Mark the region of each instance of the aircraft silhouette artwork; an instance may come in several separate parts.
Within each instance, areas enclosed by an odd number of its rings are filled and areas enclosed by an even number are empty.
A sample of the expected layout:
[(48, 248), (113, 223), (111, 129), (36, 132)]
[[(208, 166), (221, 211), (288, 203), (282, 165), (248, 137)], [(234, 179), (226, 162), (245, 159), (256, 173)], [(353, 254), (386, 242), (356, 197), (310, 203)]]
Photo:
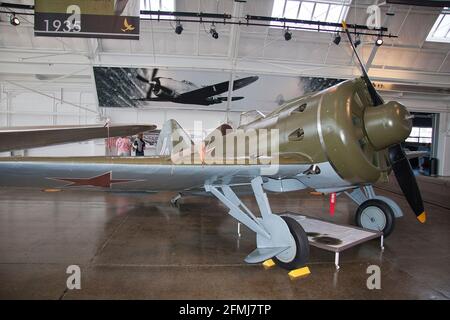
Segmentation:
[[(154, 68), (150, 80), (140, 75), (137, 75), (137, 79), (145, 83), (149, 84), (149, 87), (146, 98), (135, 99), (139, 101), (163, 101), (184, 104), (208, 105), (221, 103), (227, 101), (229, 98), (218, 96), (221, 94), (229, 91), (230, 87), (229, 81), (227, 81), (203, 87), (199, 87), (190, 81), (184, 80), (181, 81), (170, 78), (162, 77), (157, 77), (158, 69)], [(240, 89), (258, 80), (259, 76), (251, 76), (233, 81), (232, 91)], [(232, 97), (231, 100), (235, 101), (243, 99), (245, 97)]]

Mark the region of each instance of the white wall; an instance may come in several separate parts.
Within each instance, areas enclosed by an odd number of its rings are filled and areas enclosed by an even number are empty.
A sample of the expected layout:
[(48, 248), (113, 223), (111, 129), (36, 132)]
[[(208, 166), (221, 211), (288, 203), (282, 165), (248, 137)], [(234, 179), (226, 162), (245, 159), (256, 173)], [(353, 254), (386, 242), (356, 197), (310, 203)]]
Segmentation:
[[(82, 84), (57, 84), (41, 81), (20, 80), (16, 79), (13, 82), (21, 86), (14, 85), (8, 80), (0, 82), (0, 127), (35, 126), (64, 125), (79, 125), (100, 123), (96, 103), (96, 97), (91, 87), (86, 87)], [(92, 141), (26, 150), (25, 154), (29, 156), (73, 156), (104, 155), (104, 141)], [(11, 153), (0, 153), (3, 157)], [(92, 110), (90, 112), (81, 108)]]
[[(156, 108), (136, 109), (106, 108), (98, 109), (95, 90), (88, 80), (88, 85), (81, 83), (61, 82), (57, 84), (44, 81), (34, 80), (25, 77), (26, 80), (14, 80), (0, 79), (0, 127), (64, 125), (77, 125), (103, 123), (108, 117), (112, 124), (155, 124), (159, 129), (167, 119), (176, 119), (186, 131), (193, 132), (195, 123), (200, 121), (205, 132), (206, 133), (227, 121), (227, 113), (223, 111), (181, 110)], [(30, 156), (96, 156), (105, 154), (105, 144), (103, 139), (98, 140), (32, 149), (14, 153)], [(229, 112), (228, 119), (233, 125), (238, 126), (240, 112)], [(8, 156), (12, 153), (0, 153), (0, 156)], [(91, 112), (82, 109), (77, 106), (91, 110)]]
[[(208, 110), (204, 111), (188, 110), (181, 110), (171, 109), (165, 110), (160, 108), (153, 111), (151, 107), (146, 109), (133, 109), (111, 108), (101, 108), (105, 116), (111, 119), (112, 123), (124, 123), (153, 124), (161, 128), (165, 121), (171, 119), (175, 119), (187, 131), (193, 131), (195, 121), (202, 121), (204, 130), (214, 129), (225, 122), (227, 119), (227, 113), (223, 111), (212, 111)], [(234, 125), (238, 125), (240, 112), (231, 112), (229, 115), (229, 119)]]

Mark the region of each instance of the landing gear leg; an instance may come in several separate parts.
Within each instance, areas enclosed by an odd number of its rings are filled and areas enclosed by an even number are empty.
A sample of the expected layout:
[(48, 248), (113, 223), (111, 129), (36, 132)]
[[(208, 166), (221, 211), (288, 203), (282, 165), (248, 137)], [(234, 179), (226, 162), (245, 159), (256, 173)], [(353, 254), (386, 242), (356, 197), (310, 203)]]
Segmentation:
[(366, 186), (362, 189), (358, 188), (353, 190), (351, 193), (345, 192), (353, 201), (359, 205), (355, 215), (355, 222), (358, 227), (376, 231), (382, 231), (385, 238), (390, 235), (394, 229), (395, 225), (395, 218), (403, 215), (401, 210), (395, 202), (388, 198), (381, 196), (376, 196), (372, 186)]
[(256, 233), (257, 248), (245, 258), (246, 263), (260, 263), (266, 260), (273, 258), (277, 264), (286, 269), (291, 270), (305, 266), (309, 256), (309, 245), (306, 233), (303, 229), (294, 219), (287, 217), (281, 217), (272, 213), (268, 199), (262, 187), (263, 182), (261, 177), (256, 177), (250, 182), (262, 217), (256, 217), (238, 197), (229, 185), (205, 185), (205, 191), (210, 192), (220, 200), (223, 204), (229, 208), (229, 214), (243, 224)]

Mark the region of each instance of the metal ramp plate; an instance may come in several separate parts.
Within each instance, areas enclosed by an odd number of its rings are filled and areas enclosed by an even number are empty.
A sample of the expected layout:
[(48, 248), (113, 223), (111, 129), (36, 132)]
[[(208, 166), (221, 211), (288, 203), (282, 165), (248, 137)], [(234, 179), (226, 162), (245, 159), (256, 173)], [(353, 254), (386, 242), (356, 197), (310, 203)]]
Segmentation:
[(316, 247), (329, 251), (336, 252), (340, 252), (347, 249), (362, 243), (383, 236), (382, 232), (378, 232), (347, 225), (342, 225), (310, 217), (304, 215), (294, 214), (291, 212), (287, 212), (280, 214), (283, 216), (288, 216), (296, 220), (303, 228), (307, 234), (310, 245)]

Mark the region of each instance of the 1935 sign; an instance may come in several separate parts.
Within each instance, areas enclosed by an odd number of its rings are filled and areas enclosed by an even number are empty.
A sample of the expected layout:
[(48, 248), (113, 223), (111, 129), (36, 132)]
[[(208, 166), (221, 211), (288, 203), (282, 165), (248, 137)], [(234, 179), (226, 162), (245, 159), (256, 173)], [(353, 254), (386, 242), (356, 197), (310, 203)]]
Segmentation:
[(139, 1), (126, 0), (36, 0), (35, 5), (35, 36), (75, 37), (102, 38), (127, 39), (139, 40), (139, 16), (140, 10), (139, 5)]

